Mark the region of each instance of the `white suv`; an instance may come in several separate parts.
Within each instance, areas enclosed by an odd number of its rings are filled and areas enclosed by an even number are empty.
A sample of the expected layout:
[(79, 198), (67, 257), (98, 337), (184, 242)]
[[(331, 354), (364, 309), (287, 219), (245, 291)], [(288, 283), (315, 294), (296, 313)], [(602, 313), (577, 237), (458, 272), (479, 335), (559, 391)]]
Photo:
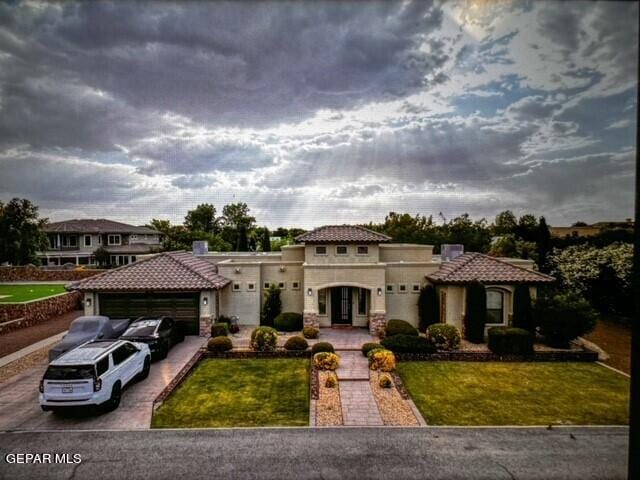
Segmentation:
[(151, 357), (149, 347), (145, 344), (119, 340), (97, 340), (82, 345), (64, 354), (50, 363), (40, 383), (40, 392), (39, 399), (42, 410), (47, 411), (66, 406), (105, 405), (111, 410), (118, 407), (122, 391), (127, 384), (136, 379), (143, 379), (147, 377), (150, 369)]

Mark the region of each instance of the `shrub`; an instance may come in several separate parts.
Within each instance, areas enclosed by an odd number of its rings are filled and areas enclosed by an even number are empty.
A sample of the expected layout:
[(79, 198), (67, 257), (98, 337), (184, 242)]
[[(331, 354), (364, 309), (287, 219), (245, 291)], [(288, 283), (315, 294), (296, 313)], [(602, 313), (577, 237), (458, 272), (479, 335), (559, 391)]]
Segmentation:
[(211, 337), (227, 336), (229, 331), (229, 323), (218, 322), (214, 323), (211, 327)]
[(535, 323), (534, 325), (531, 303), (530, 291), (528, 285), (517, 285), (514, 290), (513, 311), (513, 316), (512, 323), (514, 327), (525, 329), (531, 333), (535, 333)]
[(325, 387), (328, 388), (332, 388), (336, 387), (338, 382), (337, 379), (336, 375), (332, 374), (329, 374), (326, 379), (325, 383)]
[(488, 330), (488, 346), (491, 351), (498, 355), (529, 355), (533, 353), (533, 344), (534, 336), (528, 331), (522, 328), (508, 327), (493, 327)]
[(452, 325), (441, 323), (435, 324), (428, 327), (426, 331), (426, 338), (437, 350), (454, 350), (460, 347), (461, 335), (459, 329)]
[(590, 332), (594, 329), (597, 321), (597, 314), (585, 299), (570, 295), (557, 295), (550, 297), (542, 297), (537, 300), (534, 309), (534, 317), (542, 335), (548, 344), (555, 347), (566, 348), (571, 340)]
[(279, 331), (283, 331), (288, 332), (301, 330), (303, 327), (303, 318), (301, 314), (293, 312), (282, 312), (275, 318), (274, 323), (274, 327)]
[(394, 353), (389, 350), (383, 349), (375, 349), (370, 352), (369, 357), (369, 369), (374, 370), (385, 372), (389, 372), (395, 370), (396, 364), (395, 357)]
[(318, 369), (325, 370), (329, 370), (333, 371), (337, 369), (339, 365), (339, 357), (335, 353), (325, 352), (320, 352), (315, 354), (313, 358), (314, 364)]
[(225, 315), (219, 315), (217, 323), (227, 323), (229, 326), (228, 331), (232, 334), (238, 333), (240, 329), (239, 324), (238, 326), (237, 321), (234, 323), (231, 318)]
[(390, 388), (394, 385), (390, 376), (386, 374), (382, 374), (379, 378), (379, 386), (382, 388)]
[(439, 322), (440, 312), (439, 301), (436, 289), (433, 285), (427, 285), (421, 289), (418, 300), (419, 320), (419, 330), (424, 332), (428, 326)]
[(317, 339), (319, 335), (319, 330), (313, 327), (309, 326), (305, 326), (302, 330), (303, 336), (308, 339)]
[(387, 337), (400, 334), (418, 336), (419, 333), (418, 330), (406, 321), (397, 319), (390, 319), (386, 325), (385, 334)]
[(303, 337), (299, 336), (290, 337), (285, 343), (283, 347), (287, 350), (294, 351), (305, 351), (308, 347), (308, 343)]
[(217, 336), (209, 339), (207, 346), (208, 350), (214, 352), (225, 352), (231, 350), (233, 347), (231, 339), (226, 336)]
[(261, 325), (268, 326), (273, 326), (275, 318), (282, 312), (282, 303), (280, 295), (281, 293), (280, 289), (275, 285), (271, 285), (264, 293), (264, 299), (261, 318)]
[(382, 347), (396, 353), (434, 353), (436, 349), (426, 338), (418, 336), (406, 335), (393, 335), (395, 336), (385, 338), (381, 342)]
[(484, 339), (484, 329), (486, 321), (486, 292), (484, 286), (480, 283), (476, 281), (468, 285), (466, 289), (466, 302), (465, 329), (466, 338), (473, 343), (482, 343)]
[(371, 342), (367, 342), (362, 345), (361, 349), (363, 356), (367, 357), (368, 354), (371, 350), (375, 349), (382, 348), (380, 343)]
[(311, 350), (314, 355), (317, 353), (321, 352), (325, 352), (334, 353), (334, 348), (332, 344), (328, 342), (319, 342), (313, 345)]
[(257, 351), (273, 351), (276, 349), (278, 336), (276, 330), (270, 327), (262, 326), (253, 330), (251, 337), (251, 348)]
[(226, 323), (230, 325), (231, 325), (231, 318), (225, 315), (220, 315), (218, 318), (217, 323)]

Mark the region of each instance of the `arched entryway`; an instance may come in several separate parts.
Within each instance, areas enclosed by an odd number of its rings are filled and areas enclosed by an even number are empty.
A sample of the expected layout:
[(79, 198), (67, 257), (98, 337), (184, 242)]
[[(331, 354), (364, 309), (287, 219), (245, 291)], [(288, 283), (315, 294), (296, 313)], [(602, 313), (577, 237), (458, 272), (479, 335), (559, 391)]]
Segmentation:
[(369, 315), (372, 301), (371, 296), (372, 288), (368, 286), (356, 284), (330, 284), (318, 289), (318, 296), (317, 311), (321, 318), (326, 318), (326, 321), (332, 326), (359, 326), (363, 327), (367, 325)]

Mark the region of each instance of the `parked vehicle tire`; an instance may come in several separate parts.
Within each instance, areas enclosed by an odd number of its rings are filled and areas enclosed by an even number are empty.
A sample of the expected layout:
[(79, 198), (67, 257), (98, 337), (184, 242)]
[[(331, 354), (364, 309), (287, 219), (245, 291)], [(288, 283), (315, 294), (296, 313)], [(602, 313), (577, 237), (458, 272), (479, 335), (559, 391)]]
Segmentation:
[(52, 407), (45, 405), (41, 405), (42, 412), (43, 411), (45, 412), (52, 411)]
[(110, 399), (106, 402), (107, 404), (107, 411), (112, 411), (118, 408), (121, 398), (122, 389), (119, 381), (113, 385)]
[(150, 369), (151, 358), (148, 355), (144, 360), (143, 370), (138, 374), (138, 380), (140, 381), (145, 379), (148, 377)]
[(167, 358), (170, 347), (169, 345), (169, 341), (165, 342), (162, 347), (158, 356), (159, 359), (163, 359)]

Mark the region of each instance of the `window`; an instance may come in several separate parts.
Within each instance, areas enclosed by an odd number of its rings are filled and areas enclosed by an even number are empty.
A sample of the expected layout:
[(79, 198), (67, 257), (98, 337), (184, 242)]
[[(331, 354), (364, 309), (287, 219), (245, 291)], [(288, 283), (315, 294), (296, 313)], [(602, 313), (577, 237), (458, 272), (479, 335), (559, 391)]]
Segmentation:
[(393, 293), (394, 291), (393, 284), (387, 284), (386, 287), (386, 292), (389, 293)]
[(487, 323), (494, 324), (504, 324), (504, 296), (503, 292), (496, 290), (487, 290), (486, 294), (487, 296)]
[(98, 245), (101, 245), (102, 243), (102, 235), (98, 235)]
[(407, 293), (407, 285), (405, 284), (399, 284), (398, 287), (398, 292), (401, 293)]
[(77, 247), (78, 245), (78, 237), (76, 236), (63, 236), (62, 239), (62, 246), (65, 247)]
[(348, 247), (346, 246), (336, 246), (336, 255), (347, 255), (348, 251)]
[(247, 291), (255, 291), (256, 289), (255, 283), (251, 282), (248, 282), (247, 285)]
[(233, 283), (233, 291), (240, 291), (241, 288), (241, 284), (239, 283)]
[(97, 377), (99, 377), (107, 371), (109, 367), (109, 359), (108, 354), (107, 356), (97, 362), (96, 369)]
[(292, 289), (294, 290), (298, 290), (300, 289), (300, 285), (299, 282), (295, 281), (297, 282), (292, 282)]
[(108, 245), (120, 245), (121, 243), (121, 235), (119, 234), (111, 234), (113, 235), (108, 235)]
[(366, 315), (367, 294), (367, 290), (365, 289), (360, 288), (359, 290), (358, 299), (358, 315)]
[(414, 283), (413, 285), (412, 283), (412, 292), (415, 293), (420, 293), (421, 287), (422, 286), (418, 283)]
[(357, 254), (360, 255), (368, 255), (369, 253), (368, 246), (364, 245), (366, 246), (358, 246), (357, 249)]
[(87, 247), (91, 247), (92, 245), (92, 239), (91, 235), (84, 235), (84, 246)]
[(113, 360), (114, 365), (118, 365), (122, 363), (128, 359), (132, 355), (137, 351), (131, 344), (124, 344), (116, 349), (112, 354)]
[(278, 287), (281, 291), (282, 290), (286, 289), (286, 285), (285, 282), (280, 282), (278, 283)]
[(326, 293), (326, 289), (323, 289), (318, 291), (318, 311), (320, 315), (326, 315), (327, 307), (326, 303), (327, 299)]
[(315, 249), (315, 255), (326, 255), (327, 253), (327, 247), (325, 246), (316, 246)]
[(263, 287), (265, 289), (269, 289), (270, 285), (270, 283), (268, 282), (264, 282)]

